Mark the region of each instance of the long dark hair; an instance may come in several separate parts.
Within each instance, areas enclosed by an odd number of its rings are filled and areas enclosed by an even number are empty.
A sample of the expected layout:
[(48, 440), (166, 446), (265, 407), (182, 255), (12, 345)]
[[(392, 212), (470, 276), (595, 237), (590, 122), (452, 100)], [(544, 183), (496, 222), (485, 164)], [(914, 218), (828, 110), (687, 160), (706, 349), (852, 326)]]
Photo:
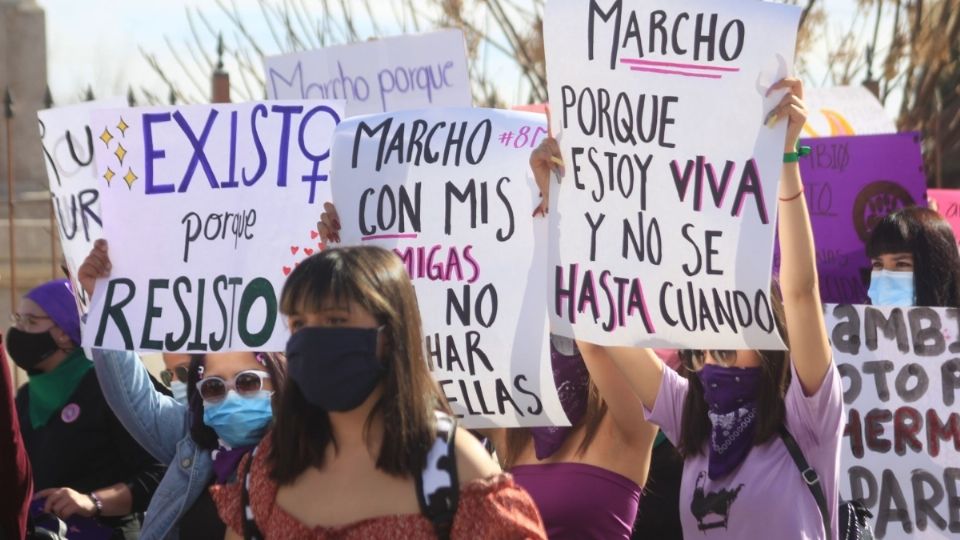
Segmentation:
[[(381, 248), (365, 246), (329, 249), (305, 259), (288, 277), (281, 298), (281, 311), (286, 315), (316, 313), (327, 303), (353, 301), (372, 314), (383, 327), (382, 332), (385, 371), (382, 394), (365, 422), (367, 433), (376, 414), (382, 415), (384, 434), (376, 464), (377, 468), (389, 474), (402, 477), (417, 474), (424, 468), (429, 450), (435, 438), (434, 410), (450, 413), (450, 409), (429, 372), (424, 356), (421, 320), (414, 289), (401, 260), (393, 253)], [(327, 411), (308, 403), (292, 379), (287, 380), (283, 398), (278, 404), (272, 436), (272, 450), (268, 456), (272, 479), (282, 485), (292, 482), (310, 466), (320, 468), (324, 465), (328, 444), (336, 446)]]
[(917, 306), (940, 307), (960, 307), (960, 256), (955, 236), (948, 222), (935, 211), (918, 207), (909, 207), (891, 213), (877, 223), (866, 246), (867, 257), (873, 258), (884, 254), (908, 252), (914, 256), (914, 283)]
[[(191, 354), (188, 372), (187, 393), (190, 424), (189, 426), (191, 438), (201, 449), (212, 450), (219, 447), (217, 432), (203, 422), (204, 410), (203, 400), (196, 386), (201, 378), (202, 370), (205, 366), (206, 354)], [(286, 365), (282, 355), (258, 352), (254, 353), (263, 364), (270, 377), (274, 390), (272, 401), (273, 410), (277, 411), (277, 405), (285, 385), (286, 373)]]
[[(761, 380), (757, 404), (757, 421), (754, 441), (755, 445), (762, 444), (778, 436), (779, 428), (785, 421), (785, 404), (784, 400), (791, 377), (789, 351), (757, 351), (760, 356)], [(688, 350), (684, 350), (679, 353), (681, 364), (681, 374), (688, 379), (689, 384), (682, 415), (680, 439), (677, 448), (682, 455), (691, 456), (700, 454), (705, 450), (712, 428), (708, 415), (708, 406), (704, 397), (704, 390), (697, 373), (703, 366), (703, 357)], [(786, 329), (782, 298), (779, 288), (774, 282), (771, 292), (771, 305), (777, 328), (785, 344), (789, 347), (789, 341)]]

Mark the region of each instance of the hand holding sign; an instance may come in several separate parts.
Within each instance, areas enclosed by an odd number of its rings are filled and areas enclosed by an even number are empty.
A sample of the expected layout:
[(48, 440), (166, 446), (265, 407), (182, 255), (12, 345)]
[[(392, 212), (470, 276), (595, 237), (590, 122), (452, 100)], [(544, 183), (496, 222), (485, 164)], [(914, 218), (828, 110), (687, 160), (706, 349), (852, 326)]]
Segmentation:
[(331, 242), (340, 243), (339, 231), (341, 230), (341, 226), (338, 213), (333, 203), (325, 201), (324, 206), (325, 211), (321, 215), (321, 219), (318, 225), (318, 229), (321, 239), (325, 242)]
[(95, 288), (97, 279), (104, 279), (109, 277), (112, 266), (109, 258), (107, 241), (103, 239), (98, 239), (78, 270), (77, 279), (88, 296), (92, 298)]
[(794, 152), (799, 142), (800, 134), (806, 122), (808, 115), (806, 105), (802, 98), (804, 94), (802, 81), (796, 78), (785, 78), (776, 83), (768, 89), (767, 96), (781, 89), (788, 89), (788, 93), (783, 97), (777, 107), (772, 111), (768, 117), (767, 125), (771, 126), (784, 117), (788, 117), (788, 125), (784, 148), (784, 152)]
[(563, 174), (563, 163), (559, 145), (554, 137), (548, 137), (543, 140), (530, 156), (530, 166), (533, 172), (536, 185), (540, 191), (541, 199), (539, 205), (534, 209), (533, 216), (546, 216), (549, 209), (551, 174), (557, 174), (558, 183)]

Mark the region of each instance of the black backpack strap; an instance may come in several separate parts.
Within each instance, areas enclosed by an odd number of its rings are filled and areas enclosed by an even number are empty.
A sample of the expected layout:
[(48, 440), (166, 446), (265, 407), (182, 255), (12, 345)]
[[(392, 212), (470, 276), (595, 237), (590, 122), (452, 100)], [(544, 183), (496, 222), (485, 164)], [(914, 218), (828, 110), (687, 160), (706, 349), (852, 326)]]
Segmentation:
[(451, 416), (438, 412), (436, 418), (437, 439), (429, 451), (425, 468), (416, 479), (416, 490), (421, 513), (430, 520), (439, 539), (444, 540), (449, 539), (459, 500), (459, 484), (455, 451), (456, 421)]
[(815, 500), (821, 514), (825, 533), (828, 540), (832, 540), (830, 521), (830, 514), (827, 502), (818, 474), (807, 462), (800, 447), (784, 425), (781, 425), (779, 430), (781, 438)]
[(241, 483), (241, 515), (243, 531), (242, 532), (245, 540), (260, 540), (264, 538), (256, 523), (249, 500), (249, 490), (250, 474), (258, 447), (251, 452), (247, 470), (240, 475), (238, 470), (237, 481)]

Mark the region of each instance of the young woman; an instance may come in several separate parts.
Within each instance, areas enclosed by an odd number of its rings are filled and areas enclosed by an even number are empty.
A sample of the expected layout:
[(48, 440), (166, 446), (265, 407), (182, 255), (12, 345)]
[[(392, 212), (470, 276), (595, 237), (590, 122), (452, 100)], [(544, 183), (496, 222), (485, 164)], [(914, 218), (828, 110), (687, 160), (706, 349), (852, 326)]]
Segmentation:
[(876, 225), (866, 246), (867, 255), (871, 259), (872, 269), (868, 294), (873, 305), (960, 307), (960, 256), (955, 236), (948, 222), (934, 210), (916, 207), (910, 207), (889, 214)]
[(55, 280), (36, 287), (22, 299), (14, 317), (16, 324), (7, 331), (6, 346), (13, 361), (29, 374), (29, 382), (18, 391), (16, 401), (23, 440), (31, 463), (37, 499), (42, 499), (42, 512), (53, 514), (83, 532), (111, 530), (114, 538), (137, 538), (140, 527), (136, 514), (145, 510), (163, 474), (163, 468), (126, 431), (108, 407), (90, 362), (80, 347), (80, 323), (73, 294), (67, 280)]
[[(630, 539), (650, 463), (652, 446), (657, 432), (656, 427), (642, 420), (642, 405), (615, 365), (606, 358), (581, 355), (573, 341), (559, 336), (551, 336), (551, 358), (555, 382), (563, 408), (572, 424), (570, 428), (499, 429), (482, 431), (492, 441), (504, 468), (509, 470), (518, 484), (529, 492), (541, 513), (549, 539)], [(531, 166), (546, 200), (547, 179), (555, 167), (550, 157), (559, 151), (555, 140), (547, 139), (531, 156)], [(321, 237), (328, 242), (339, 243), (340, 222), (335, 206), (327, 202), (319, 227)]]
[[(239, 468), (249, 474), (233, 485), (213, 487), (213, 496), (233, 539), (256, 529), (266, 538), (366, 539), (371, 538), (427, 539), (447, 535), (457, 539), (490, 538), (545, 538), (540, 518), (529, 496), (504, 474), (469, 433), (451, 425), (448, 406), (431, 377), (423, 355), (423, 337), (415, 293), (401, 261), (391, 252), (371, 246), (326, 250), (305, 260), (288, 277), (280, 303), (293, 334), (287, 346), (289, 376), (272, 433), (263, 440), (251, 459)], [(245, 503), (244, 487), (248, 487), (249, 507)], [(450, 436), (437, 439), (441, 430)]]
[(588, 351), (581, 355), (573, 341), (553, 336), (552, 359), (555, 380), (564, 409), (572, 424), (571, 428), (542, 428), (499, 430), (491, 436), (504, 466), (532, 496), (542, 515), (550, 539), (629, 539), (640, 503), (642, 487), (646, 481), (657, 427), (642, 420), (642, 405), (615, 365), (607, 358)]
[[(184, 404), (158, 391), (142, 363), (133, 352), (94, 350), (95, 370), (108, 403), (128, 431), (156, 457), (169, 466), (148, 509), (142, 532), (141, 539), (156, 539), (177, 536), (182, 540), (222, 538), (226, 530), (207, 491), (211, 484), (233, 480), (239, 460), (257, 444), (272, 421), (273, 401), (279, 398), (286, 372), (283, 360), (271, 354), (244, 352), (191, 355), (186, 369), (176, 377), (183, 377), (188, 401)], [(110, 262), (106, 241), (98, 240), (77, 274), (88, 294), (92, 297), (95, 279), (109, 276)]]
[(185, 406), (188, 406), (188, 375), (191, 355), (180, 353), (163, 353), (162, 358), (164, 363), (165, 369), (160, 372), (162, 382), (170, 391), (174, 400)]
[[(733, 538), (827, 538), (824, 522), (817, 504), (778, 431), (784, 425), (818, 475), (827, 500), (831, 537), (836, 538), (837, 526), (839, 443), (843, 432), (841, 381), (833, 364), (819, 296), (813, 239), (797, 163), (784, 163), (780, 185), (779, 238), (782, 257), (780, 280), (782, 299), (775, 294), (774, 309), (782, 337), (789, 347), (789, 351), (684, 351), (681, 357), (685, 377), (669, 369), (648, 349), (610, 348), (581, 344), (582, 348), (613, 360), (644, 404), (648, 420), (658, 425), (685, 455), (681, 492), (681, 518), (685, 537), (711, 540)], [(790, 90), (773, 114), (790, 122), (784, 152), (793, 152), (806, 117), (802, 99), (802, 85), (798, 80), (786, 79), (770, 88)]]

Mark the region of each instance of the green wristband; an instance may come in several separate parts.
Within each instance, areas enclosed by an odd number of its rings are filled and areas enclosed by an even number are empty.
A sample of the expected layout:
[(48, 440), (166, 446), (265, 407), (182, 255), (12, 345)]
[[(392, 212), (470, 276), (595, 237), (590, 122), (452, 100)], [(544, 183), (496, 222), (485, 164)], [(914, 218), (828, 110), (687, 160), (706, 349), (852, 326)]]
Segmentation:
[(799, 161), (800, 157), (806, 156), (810, 154), (812, 150), (810, 146), (800, 146), (798, 143), (797, 151), (784, 153), (783, 160), (784, 163), (795, 163)]

